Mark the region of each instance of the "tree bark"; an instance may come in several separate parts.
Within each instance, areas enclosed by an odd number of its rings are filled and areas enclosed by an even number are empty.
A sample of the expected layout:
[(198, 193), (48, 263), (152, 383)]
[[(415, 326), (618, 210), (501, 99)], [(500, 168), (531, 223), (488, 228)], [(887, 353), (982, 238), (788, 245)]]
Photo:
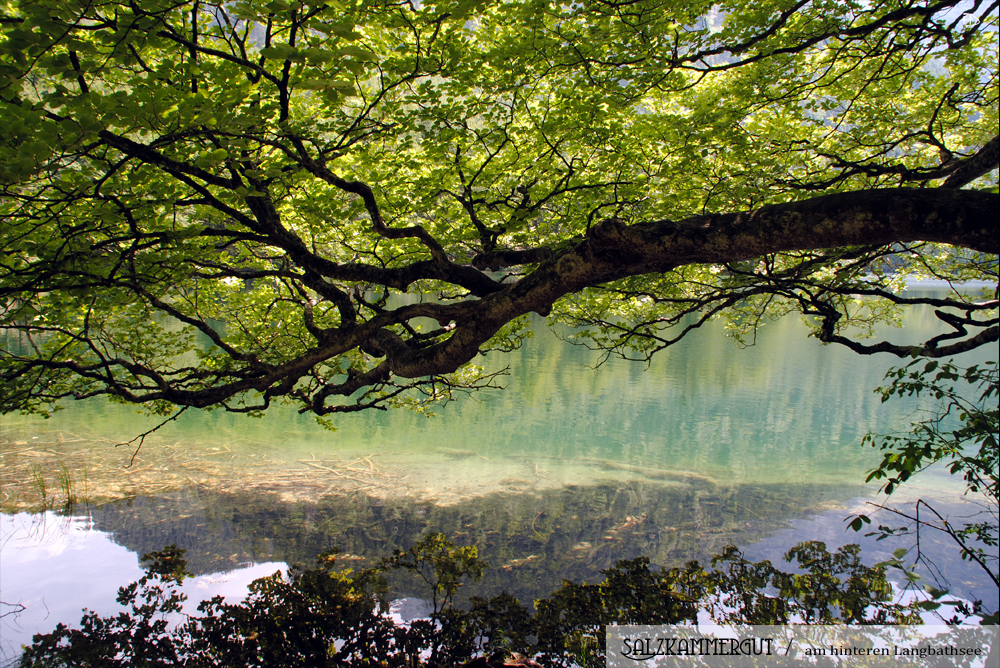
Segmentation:
[[(481, 345), (510, 320), (532, 311), (546, 316), (557, 299), (585, 288), (629, 276), (664, 272), (686, 264), (736, 262), (776, 252), (923, 241), (947, 243), (986, 253), (1000, 253), (1000, 195), (972, 190), (940, 189), (884, 189), (832, 194), (733, 214), (708, 214), (677, 221), (661, 221), (629, 225), (611, 218), (592, 227), (585, 240), (540, 265), (524, 279), (478, 301), (462, 304), (468, 311), (447, 341), (418, 350), (402, 345), (382, 345), (393, 374), (410, 378), (452, 372), (475, 357)], [(388, 344), (390, 333), (381, 338)]]

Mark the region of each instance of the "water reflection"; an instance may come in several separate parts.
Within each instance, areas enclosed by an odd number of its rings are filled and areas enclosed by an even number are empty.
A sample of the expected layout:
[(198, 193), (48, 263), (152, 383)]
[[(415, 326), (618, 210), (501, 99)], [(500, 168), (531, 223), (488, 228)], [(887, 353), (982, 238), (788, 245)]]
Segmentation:
[[(214, 572), (260, 561), (312, 564), (319, 553), (336, 548), (345, 560), (367, 565), (397, 549), (406, 549), (427, 532), (442, 532), (459, 545), (477, 545), (480, 556), (491, 565), (481, 583), (467, 587), (467, 595), (491, 596), (506, 591), (527, 602), (548, 593), (565, 579), (593, 581), (618, 560), (646, 555), (655, 563), (675, 565), (693, 559), (706, 560), (729, 544), (748, 545), (785, 526), (789, 519), (807, 517), (856, 494), (861, 488), (807, 485), (665, 485), (637, 482), (570, 487), (526, 494), (498, 492), (443, 506), (407, 497), (385, 498), (357, 494), (325, 496), (317, 502), (287, 502), (276, 493), (221, 493), (195, 489), (101, 506), (89, 511), (95, 527), (135, 553), (145, 553), (172, 543), (189, 550), (189, 564), (196, 573)], [(403, 588), (401, 594), (420, 594)]]
[[(342, 416), (335, 433), (322, 429), (310, 418), (280, 407), (260, 420), (218, 412), (192, 411), (147, 439), (141, 450), (118, 444), (150, 429), (158, 421), (98, 400), (70, 406), (49, 420), (6, 415), (0, 427), (0, 505), (5, 511), (60, 507), (73, 500), (89, 525), (70, 520), (65, 531), (106, 535), (122, 548), (95, 548), (87, 557), (50, 561), (45, 551), (23, 557), (75, 575), (110, 569), (120, 578), (103, 589), (72, 598), (74, 610), (53, 612), (43, 623), (79, 620), (79, 606), (114, 597), (114, 588), (137, 575), (136, 556), (174, 542), (187, 550), (192, 569), (201, 574), (224, 572), (243, 564), (264, 562), (311, 563), (317, 553), (336, 547), (360, 565), (408, 546), (426, 532), (441, 531), (460, 544), (475, 544), (491, 566), (482, 582), (465, 593), (485, 596), (507, 591), (527, 602), (548, 593), (564, 579), (595, 581), (615, 560), (645, 555), (661, 565), (708, 558), (728, 543), (770, 545), (760, 553), (772, 558), (819, 530), (815, 516), (841, 535), (847, 510), (828, 510), (866, 493), (857, 485), (878, 457), (859, 446), (867, 431), (887, 432), (905, 427), (923, 403), (897, 400), (883, 407), (872, 392), (896, 358), (864, 357), (808, 339), (803, 323), (788, 317), (761, 329), (756, 347), (742, 351), (726, 340), (720, 327), (710, 327), (657, 357), (650, 368), (614, 360), (595, 371), (596, 354), (564, 343), (543, 327), (517, 353), (479, 361), (485, 365), (511, 364), (508, 390), (450, 404), (433, 419), (402, 412)], [(904, 332), (915, 341), (931, 337), (938, 322), (928, 309), (909, 309)], [(963, 364), (996, 357), (996, 349), (967, 354)], [(398, 595), (421, 594), (411, 583), (397, 582)], [(9, 543), (3, 543), (4, 579), (9, 578)], [(54, 584), (45, 605), (66, 591)]]
[[(446, 505), (410, 496), (374, 497), (361, 492), (325, 495), (316, 500), (289, 500), (279, 491), (242, 490), (228, 493), (201, 486), (94, 506), (78, 505), (68, 517), (53, 513), (2, 515), (2, 599), (13, 606), (0, 612), (0, 661), (14, 658), (33, 633), (51, 630), (58, 622), (78, 624), (83, 606), (105, 615), (117, 612), (115, 589), (141, 576), (137, 556), (174, 544), (186, 550), (190, 569), (199, 576), (185, 585), (191, 613), (198, 601), (220, 593), (238, 600), (252, 579), (273, 573), (284, 563), (313, 564), (318, 553), (340, 549), (339, 562), (354, 566), (369, 565), (399, 549), (406, 549), (428, 532), (442, 532), (459, 545), (476, 545), (490, 566), (481, 582), (464, 587), (463, 596), (493, 596), (507, 591), (527, 603), (552, 592), (565, 579), (594, 582), (602, 578), (600, 571), (621, 559), (645, 555), (658, 564), (679, 564), (694, 558), (705, 561), (728, 544), (750, 544), (788, 525), (788, 520), (815, 514), (860, 491), (858, 487), (803, 485), (741, 485), (723, 488), (697, 476), (682, 482), (641, 480), (525, 491), (498, 491)], [(389, 581), (395, 598), (427, 596), (425, 584), (399, 576)]]
[[(198, 576), (185, 584), (192, 614), (198, 601), (220, 594), (239, 601), (248, 583), (291, 563), (312, 564), (319, 553), (338, 548), (340, 564), (366, 566), (398, 549), (406, 549), (428, 532), (442, 532), (458, 545), (476, 545), (490, 566), (481, 582), (464, 586), (462, 594), (488, 597), (507, 591), (526, 604), (555, 590), (564, 579), (593, 582), (602, 579), (600, 571), (623, 559), (646, 555), (657, 565), (678, 565), (694, 558), (705, 564), (728, 544), (740, 545), (751, 560), (769, 559), (778, 564), (790, 546), (804, 540), (824, 540), (831, 550), (849, 542), (861, 542), (866, 564), (888, 558), (896, 547), (911, 547), (911, 538), (882, 541), (845, 531), (844, 516), (861, 509), (860, 487), (792, 484), (718, 486), (700, 479), (680, 485), (636, 481), (546, 490), (532, 493), (497, 492), (444, 506), (407, 497), (372, 497), (361, 493), (329, 495), (315, 501), (286, 501), (276, 492), (223, 493), (199, 487), (75, 510), (86, 514), (70, 517), (53, 514), (3, 516), (3, 598), (11, 605), (3, 610), (1, 656), (14, 657), (17, 644), (29, 641), (32, 633), (51, 629), (58, 621), (77, 623), (83, 605), (104, 615), (117, 611), (114, 589), (140, 577), (137, 556), (173, 543), (187, 550), (188, 565)], [(998, 595), (984, 573), (961, 559), (947, 539), (931, 534), (923, 538), (922, 549), (933, 564), (940, 584), (964, 599), (983, 598), (995, 610)], [(414, 604), (427, 594), (426, 584), (399, 576), (390, 581), (393, 595)], [(918, 491), (943, 514), (961, 517), (969, 508), (930, 487)]]
[[(22, 513), (0, 516), (0, 553), (3, 567), (0, 575), (0, 666), (10, 665), (19, 655), (21, 645), (30, 643), (33, 634), (52, 630), (59, 622), (78, 627), (83, 607), (106, 616), (123, 610), (116, 602), (117, 588), (138, 579), (143, 574), (138, 561), (139, 555), (115, 541), (114, 536), (97, 528), (89, 515), (63, 516), (50, 512), (36, 514)], [(219, 595), (236, 604), (246, 596), (248, 584), (254, 579), (270, 575), (285, 565), (278, 563), (260, 563), (248, 568), (233, 571), (208, 573), (186, 581), (182, 590), (190, 597), (184, 611), (195, 615), (198, 601)]]

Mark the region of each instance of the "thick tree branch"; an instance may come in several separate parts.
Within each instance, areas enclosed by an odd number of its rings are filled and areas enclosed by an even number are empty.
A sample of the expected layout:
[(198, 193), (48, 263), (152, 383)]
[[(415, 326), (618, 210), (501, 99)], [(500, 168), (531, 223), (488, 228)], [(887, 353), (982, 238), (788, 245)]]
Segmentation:
[(593, 227), (584, 242), (544, 263), (522, 280), (477, 302), (474, 320), (459, 325), (450, 339), (425, 349), (396, 351), (388, 357), (394, 374), (411, 377), (450, 372), (472, 359), (486, 340), (513, 318), (532, 311), (546, 315), (558, 299), (587, 287), (630, 276), (664, 272), (683, 265), (734, 262), (783, 251), (863, 245), (901, 243), (922, 240), (953, 244), (989, 253), (1000, 252), (1000, 196), (976, 191), (891, 189), (840, 193), (740, 213), (696, 216), (679, 222), (661, 221), (628, 226), (612, 218)]
[(959, 188), (988, 173), (1000, 167), (1000, 136), (995, 136), (974, 155), (959, 162), (944, 183), (942, 188)]

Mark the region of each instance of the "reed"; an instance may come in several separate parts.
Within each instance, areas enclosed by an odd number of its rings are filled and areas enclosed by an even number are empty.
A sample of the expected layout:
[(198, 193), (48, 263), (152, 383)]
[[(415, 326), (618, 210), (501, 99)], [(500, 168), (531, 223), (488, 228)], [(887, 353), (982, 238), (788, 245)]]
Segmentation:
[(77, 504), (77, 499), (74, 487), (74, 482), (72, 474), (67, 466), (64, 462), (60, 462), (60, 469), (57, 475), (57, 479), (61, 490), (65, 499), (65, 506), (68, 510)]
[(48, 508), (47, 485), (43, 469), (38, 465), (32, 465), (30, 469), (31, 479), (31, 485), (33, 489), (39, 497), (43, 508)]

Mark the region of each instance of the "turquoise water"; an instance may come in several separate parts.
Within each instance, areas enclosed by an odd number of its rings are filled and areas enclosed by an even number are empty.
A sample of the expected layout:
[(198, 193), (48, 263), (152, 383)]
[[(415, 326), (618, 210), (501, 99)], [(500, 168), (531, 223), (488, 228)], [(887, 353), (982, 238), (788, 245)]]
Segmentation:
[[(851, 484), (860, 482), (877, 455), (858, 446), (867, 431), (885, 432), (905, 428), (916, 410), (931, 404), (896, 400), (883, 406), (873, 392), (890, 366), (903, 363), (891, 355), (859, 356), (839, 346), (824, 346), (807, 336), (807, 327), (796, 318), (784, 318), (759, 330), (756, 346), (740, 349), (715, 325), (656, 356), (650, 366), (613, 359), (595, 370), (600, 355), (558, 339), (540, 320), (522, 350), (479, 360), (486, 368), (511, 367), (504, 391), (487, 390), (437, 408), (432, 419), (403, 410), (337, 416), (337, 431), (329, 431), (287, 406), (278, 406), (259, 419), (221, 412), (191, 411), (146, 439), (133, 471), (124, 469), (136, 447), (113, 447), (152, 428), (159, 420), (134, 414), (133, 409), (96, 400), (68, 407), (49, 420), (5, 417), (6, 453), (16, 456), (13, 440), (30, 448), (47, 442), (49, 451), (94, 452), (88, 476), (99, 492), (102, 475), (128, 476), (138, 493), (181, 470), (190, 482), (212, 485), (225, 478), (228, 488), (239, 488), (242, 476), (259, 488), (269, 476), (299, 476), (296, 481), (333, 491), (362, 489), (376, 495), (401, 494), (447, 503), (501, 489), (547, 489), (602, 480), (645, 479), (677, 484), (704, 478), (716, 484)], [(911, 309), (897, 337), (921, 340), (932, 335), (935, 320), (929, 310)], [(968, 355), (971, 361), (997, 355), (996, 350), (981, 350)], [(143, 464), (161, 476), (140, 476)], [(340, 472), (343, 484), (339, 488), (330, 469)]]
[[(866, 471), (878, 460), (877, 452), (860, 447), (864, 433), (902, 430), (933, 404), (910, 400), (881, 404), (874, 392), (889, 367), (904, 363), (888, 355), (866, 356), (816, 342), (797, 318), (784, 318), (760, 329), (756, 346), (740, 350), (719, 326), (710, 326), (657, 356), (649, 366), (612, 359), (595, 370), (599, 355), (560, 340), (539, 320), (520, 351), (479, 360), (486, 368), (511, 367), (504, 391), (488, 391), (439, 407), (432, 419), (401, 410), (343, 416), (331, 432), (289, 407), (279, 407), (260, 419), (220, 412), (191, 411), (149, 436), (133, 460), (137, 444), (118, 446), (158, 424), (128, 407), (93, 401), (71, 405), (48, 420), (7, 415), (1, 424), (5, 509), (37, 505), (40, 479), (49, 507), (62, 507), (68, 490), (79, 503), (67, 511), (73, 531), (95, 532), (137, 556), (174, 542), (187, 551), (194, 572), (209, 575), (260, 562), (308, 563), (320, 552), (335, 547), (362, 563), (405, 547), (429, 531), (442, 531), (458, 544), (475, 544), (492, 567), (471, 593), (485, 596), (508, 590), (526, 601), (548, 593), (564, 578), (593, 581), (618, 559), (645, 555), (661, 565), (708, 558), (728, 544), (769, 546), (757, 551), (771, 557), (817, 530), (844, 537), (841, 520), (877, 490), (861, 485)], [(58, 567), (44, 541), (35, 546), (30, 539), (5, 544), (3, 556), (43, 571)], [(38, 610), (45, 597), (71, 597), (83, 607), (97, 595), (95, 585), (75, 594), (71, 577), (23, 595)], [(937, 332), (931, 310), (911, 309), (893, 340), (922, 341)], [(955, 501), (957, 487), (947, 475), (926, 476), (912, 489)], [(83, 548), (79, 538), (76, 562), (101, 564), (109, 548)], [(998, 357), (995, 346), (966, 355), (963, 364)], [(20, 515), (21, 525), (41, 522), (41, 515)], [(109, 576), (103, 596), (124, 583)], [(41, 616), (36, 631), (62, 621)], [(10, 576), (4, 576), (4, 602), (12, 588)]]

